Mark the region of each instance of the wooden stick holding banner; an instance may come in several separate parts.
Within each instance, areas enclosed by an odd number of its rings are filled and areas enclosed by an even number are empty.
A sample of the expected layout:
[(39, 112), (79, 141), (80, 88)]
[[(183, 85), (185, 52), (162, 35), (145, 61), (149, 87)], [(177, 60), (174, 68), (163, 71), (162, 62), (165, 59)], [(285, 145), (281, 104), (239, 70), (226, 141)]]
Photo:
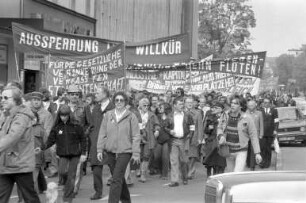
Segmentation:
[(21, 82), (20, 75), (20, 71), (18, 62), (17, 55), (16, 51), (14, 51), (16, 65), (16, 69), (17, 79), (20, 83)]

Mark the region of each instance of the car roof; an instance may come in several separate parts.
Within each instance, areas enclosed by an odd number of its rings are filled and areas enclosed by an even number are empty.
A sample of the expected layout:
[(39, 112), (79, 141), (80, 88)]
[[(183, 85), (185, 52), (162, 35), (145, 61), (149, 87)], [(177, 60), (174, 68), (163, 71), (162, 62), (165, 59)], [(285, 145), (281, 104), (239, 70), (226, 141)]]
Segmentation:
[(288, 181), (306, 181), (306, 171), (257, 171), (256, 172), (252, 172), (230, 173), (226, 173), (218, 175), (212, 176), (207, 180), (208, 184), (209, 182), (220, 181), (225, 186), (230, 187), (234, 185), (236, 185), (255, 182), (267, 182)]

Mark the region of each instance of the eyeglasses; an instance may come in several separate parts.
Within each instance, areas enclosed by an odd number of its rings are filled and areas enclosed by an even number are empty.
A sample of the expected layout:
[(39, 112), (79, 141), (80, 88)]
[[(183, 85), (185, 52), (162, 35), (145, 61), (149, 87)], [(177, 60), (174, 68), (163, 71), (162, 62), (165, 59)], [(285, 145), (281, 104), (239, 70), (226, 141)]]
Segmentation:
[(69, 95), (74, 96), (79, 96), (79, 93), (69, 93)]
[(123, 99), (115, 99), (115, 102), (118, 103), (120, 102), (121, 103), (126, 101)]
[(148, 107), (150, 105), (143, 105), (143, 107)]
[(0, 100), (4, 99), (5, 100), (9, 100), (7, 99), (11, 98), (13, 97), (2, 96), (0, 96)]

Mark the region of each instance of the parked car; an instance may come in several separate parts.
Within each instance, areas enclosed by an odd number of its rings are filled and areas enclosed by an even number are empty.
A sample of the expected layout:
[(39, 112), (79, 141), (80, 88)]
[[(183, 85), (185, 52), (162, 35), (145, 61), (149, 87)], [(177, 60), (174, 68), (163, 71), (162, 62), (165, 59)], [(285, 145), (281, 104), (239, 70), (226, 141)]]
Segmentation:
[(298, 107), (280, 107), (276, 108), (278, 115), (279, 127), (277, 131), (277, 137), (280, 143), (285, 142), (301, 142), (305, 143), (306, 139), (306, 120), (301, 111)]
[(227, 173), (210, 177), (206, 183), (204, 202), (207, 203), (290, 203), (288, 202), (302, 203), (306, 203), (306, 171), (257, 171), (255, 172)]

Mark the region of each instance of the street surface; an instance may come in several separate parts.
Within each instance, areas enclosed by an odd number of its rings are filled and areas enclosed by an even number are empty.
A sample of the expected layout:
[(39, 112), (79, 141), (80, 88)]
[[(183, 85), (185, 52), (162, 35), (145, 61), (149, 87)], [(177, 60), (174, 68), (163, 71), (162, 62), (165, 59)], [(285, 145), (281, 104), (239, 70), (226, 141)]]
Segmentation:
[[(203, 202), (205, 186), (206, 176), (205, 168), (198, 162), (197, 169), (196, 179), (189, 181), (188, 185), (181, 185), (178, 187), (170, 188), (164, 184), (169, 183), (169, 180), (162, 180), (157, 176), (149, 176), (146, 183), (137, 182), (133, 187), (130, 187), (131, 198), (133, 203), (165, 203), (172, 202), (178, 203)], [(306, 147), (304, 146), (290, 144), (292, 145), (285, 145), (281, 146), (281, 150), (282, 170), (306, 170)], [(81, 186), (81, 188), (77, 197), (73, 202), (74, 203), (101, 202), (107, 202), (107, 196), (110, 188), (106, 184), (106, 180), (109, 175), (108, 167), (105, 167), (103, 176), (105, 184), (103, 198), (104, 199), (93, 201), (89, 199), (93, 192), (92, 176), (90, 172), (84, 177)], [(19, 201), (18, 200), (15, 189), (9, 202), (16, 203)], [(48, 182), (53, 181), (57, 182), (57, 178), (48, 179)], [(41, 195), (42, 202), (44, 202), (44, 195)], [(276, 168), (272, 167), (268, 170), (273, 170)], [(61, 203), (61, 197), (59, 202)]]

